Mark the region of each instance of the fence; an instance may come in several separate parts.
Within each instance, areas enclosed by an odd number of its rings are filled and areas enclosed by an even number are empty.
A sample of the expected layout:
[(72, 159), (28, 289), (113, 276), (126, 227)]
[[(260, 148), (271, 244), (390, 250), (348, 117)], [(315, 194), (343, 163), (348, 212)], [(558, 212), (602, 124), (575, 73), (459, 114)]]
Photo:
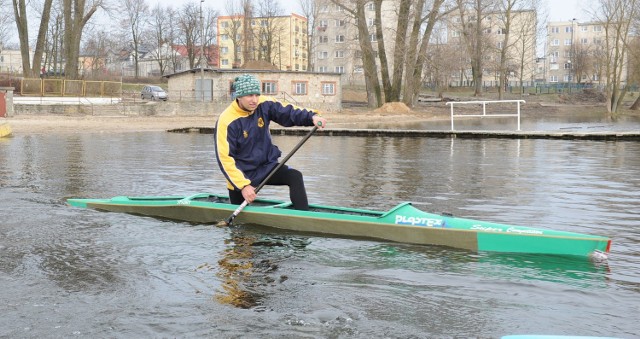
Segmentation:
[(38, 96), (83, 97), (121, 97), (122, 93), (122, 82), (104, 81), (68, 80), (66, 79), (51, 79), (45, 78), (41, 79), (29, 78), (24, 78), (20, 84), (20, 94), (24, 96)]
[[(451, 130), (454, 131), (454, 118), (457, 117), (517, 117), (517, 130), (520, 131), (520, 117), (521, 115), (520, 104), (526, 102), (523, 100), (497, 100), (493, 101), (474, 101), (456, 102), (452, 101), (445, 104), (450, 105), (451, 119)], [(487, 114), (486, 108), (487, 104), (492, 104), (495, 103), (516, 103), (517, 107), (517, 113), (499, 113)], [(469, 114), (454, 114), (454, 105), (482, 105), (482, 114), (477, 114), (473, 113)]]

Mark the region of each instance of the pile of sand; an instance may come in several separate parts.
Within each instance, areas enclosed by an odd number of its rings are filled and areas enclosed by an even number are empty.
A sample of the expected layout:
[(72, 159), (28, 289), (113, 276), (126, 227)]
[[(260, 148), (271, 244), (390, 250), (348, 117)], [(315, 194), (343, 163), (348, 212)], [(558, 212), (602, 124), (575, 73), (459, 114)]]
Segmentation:
[(374, 110), (375, 113), (411, 113), (412, 111), (407, 105), (401, 102), (389, 102), (384, 104), (380, 107)]

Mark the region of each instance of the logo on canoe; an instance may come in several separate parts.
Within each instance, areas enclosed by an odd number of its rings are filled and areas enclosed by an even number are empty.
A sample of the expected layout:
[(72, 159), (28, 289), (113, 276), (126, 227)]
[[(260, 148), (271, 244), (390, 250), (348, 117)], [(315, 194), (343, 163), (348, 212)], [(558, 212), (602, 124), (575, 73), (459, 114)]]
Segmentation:
[(440, 219), (427, 218), (423, 217), (414, 217), (410, 216), (396, 215), (395, 220), (395, 224), (404, 225), (420, 226), (433, 227), (446, 228), (446, 224), (444, 220)]

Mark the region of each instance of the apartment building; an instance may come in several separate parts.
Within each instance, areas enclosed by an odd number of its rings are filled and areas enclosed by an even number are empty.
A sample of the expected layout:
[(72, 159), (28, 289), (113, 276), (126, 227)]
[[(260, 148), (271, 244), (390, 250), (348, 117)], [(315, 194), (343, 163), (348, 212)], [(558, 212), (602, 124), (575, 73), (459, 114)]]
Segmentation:
[[(606, 76), (605, 72), (606, 54), (606, 38), (604, 24), (596, 22), (581, 23), (575, 20), (570, 21), (558, 22), (550, 22), (547, 27), (547, 42), (545, 46), (545, 64), (544, 77), (548, 83), (600, 83)], [(622, 79), (626, 79), (626, 69), (623, 69)]]
[[(363, 64), (358, 32), (354, 18), (343, 8), (329, 0), (318, 0), (319, 12), (311, 35), (313, 50), (311, 57), (313, 70), (317, 72), (332, 72), (342, 74), (342, 80), (344, 84), (355, 84), (360, 85), (364, 84)], [(394, 35), (394, 30), (397, 25), (397, 0), (384, 0), (382, 4), (381, 19), (385, 41), (385, 49), (390, 65), (393, 61), (393, 50), (395, 46)], [(364, 38), (373, 44), (377, 42), (374, 23), (375, 15), (374, 2), (365, 5), (365, 13), (370, 36)], [(378, 48), (376, 44), (374, 50), (379, 70)]]
[(308, 57), (308, 41), (307, 18), (294, 13), (288, 16), (260, 17), (253, 17), (242, 15), (219, 16), (217, 20), (217, 39), (219, 47), (218, 66), (222, 69), (228, 69), (239, 68), (248, 61), (263, 60), (273, 64), (278, 70), (293, 71), (307, 71)]
[[(511, 86), (530, 85), (535, 82), (537, 69), (536, 46), (537, 13), (532, 10), (512, 11), (509, 33), (509, 41), (506, 50), (507, 85)], [(505, 12), (493, 12), (485, 15), (482, 21), (482, 28), (484, 45), (483, 66), (483, 86), (492, 87), (500, 85), (500, 70), (501, 52), (504, 46), (505, 33), (507, 34)], [(471, 63), (470, 57), (466, 51), (461, 24), (460, 13), (454, 12), (446, 19), (446, 44), (458, 51), (456, 59), (442, 61), (455, 64), (445, 68), (456, 69), (451, 75), (450, 86), (470, 86), (472, 82)]]

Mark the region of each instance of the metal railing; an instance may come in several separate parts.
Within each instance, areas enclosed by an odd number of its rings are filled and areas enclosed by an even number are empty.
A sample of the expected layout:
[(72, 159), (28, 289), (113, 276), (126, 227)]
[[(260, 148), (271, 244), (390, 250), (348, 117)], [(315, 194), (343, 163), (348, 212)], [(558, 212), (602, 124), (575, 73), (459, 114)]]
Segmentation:
[[(454, 118), (457, 117), (517, 117), (517, 130), (520, 131), (520, 119), (521, 115), (520, 104), (525, 102), (525, 100), (492, 100), (488, 101), (468, 101), (458, 102), (452, 101), (445, 104), (450, 105), (451, 119), (451, 130), (454, 131)], [(495, 103), (516, 103), (517, 107), (517, 113), (497, 113), (487, 114), (487, 104), (492, 104)], [(482, 114), (454, 114), (454, 105), (482, 105)]]

